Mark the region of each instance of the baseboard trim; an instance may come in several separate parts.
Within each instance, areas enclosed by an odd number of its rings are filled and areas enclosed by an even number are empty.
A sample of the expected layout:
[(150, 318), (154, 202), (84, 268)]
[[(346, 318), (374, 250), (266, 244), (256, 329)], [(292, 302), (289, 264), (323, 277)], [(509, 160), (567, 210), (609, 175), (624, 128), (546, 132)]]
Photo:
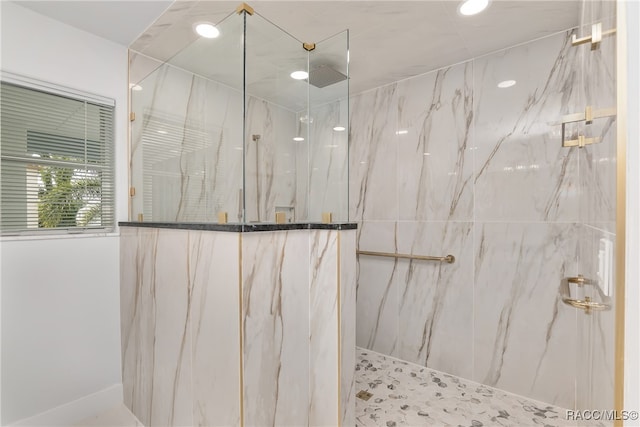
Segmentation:
[(105, 389), (41, 413), (37, 415), (17, 421), (7, 427), (45, 426), (49, 427), (60, 426), (70, 426), (82, 420), (119, 405), (123, 402), (123, 388), (122, 384), (116, 384)]

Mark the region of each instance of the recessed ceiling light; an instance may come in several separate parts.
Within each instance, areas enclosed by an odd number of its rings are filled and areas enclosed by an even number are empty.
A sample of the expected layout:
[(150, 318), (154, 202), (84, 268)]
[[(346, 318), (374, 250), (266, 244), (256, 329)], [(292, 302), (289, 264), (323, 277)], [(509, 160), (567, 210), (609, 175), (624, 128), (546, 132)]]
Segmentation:
[(203, 37), (212, 39), (217, 38), (220, 34), (219, 30), (212, 23), (205, 22), (195, 24), (194, 28), (197, 34)]
[(162, 135), (169, 133), (165, 130), (157, 130), (157, 133), (162, 134), (164, 134)]
[(308, 78), (309, 74), (305, 71), (299, 70), (301, 71), (295, 71), (290, 74), (290, 77), (297, 80), (303, 80)]
[(293, 140), (299, 142), (304, 141), (304, 138), (302, 137), (294, 137)]
[(458, 12), (462, 15), (468, 16), (477, 14), (481, 12), (486, 9), (489, 3), (489, 0), (465, 0), (458, 8)]
[(400, 130), (396, 131), (396, 134), (399, 135), (408, 134), (408, 130)]
[(424, 152), (423, 155), (425, 156), (429, 156), (432, 154), (428, 152)]
[(139, 91), (143, 90), (142, 86), (138, 85), (131, 84), (130, 86), (131, 90), (135, 91)]
[(515, 80), (505, 80), (498, 83), (497, 87), (500, 88), (508, 88), (513, 86), (517, 83), (516, 82)]
[(346, 130), (346, 128), (342, 126), (337, 126), (333, 128), (334, 131), (341, 132)]

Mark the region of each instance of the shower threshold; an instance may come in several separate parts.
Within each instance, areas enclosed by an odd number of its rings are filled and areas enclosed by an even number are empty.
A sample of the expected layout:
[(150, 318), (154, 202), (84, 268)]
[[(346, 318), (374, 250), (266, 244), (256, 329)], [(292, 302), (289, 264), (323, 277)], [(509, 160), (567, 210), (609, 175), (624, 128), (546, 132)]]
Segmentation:
[(361, 397), (356, 399), (356, 427), (380, 426), (384, 427), (409, 426), (469, 426), (473, 427), (490, 426), (605, 426), (604, 423), (566, 420), (567, 410), (559, 407), (532, 400), (497, 389), (377, 353), (366, 349), (356, 348), (356, 391)]

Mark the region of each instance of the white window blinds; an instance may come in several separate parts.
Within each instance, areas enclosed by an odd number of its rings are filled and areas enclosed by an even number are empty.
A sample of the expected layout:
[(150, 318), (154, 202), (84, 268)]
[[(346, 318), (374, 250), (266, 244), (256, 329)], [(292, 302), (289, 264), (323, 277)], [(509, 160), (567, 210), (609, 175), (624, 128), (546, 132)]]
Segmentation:
[(50, 91), (34, 85), (26, 86), (3, 80), (0, 84), (0, 229), (3, 235), (54, 232), (110, 231), (114, 227), (114, 105), (97, 102), (89, 96), (83, 98), (75, 93), (70, 96), (62, 90)]

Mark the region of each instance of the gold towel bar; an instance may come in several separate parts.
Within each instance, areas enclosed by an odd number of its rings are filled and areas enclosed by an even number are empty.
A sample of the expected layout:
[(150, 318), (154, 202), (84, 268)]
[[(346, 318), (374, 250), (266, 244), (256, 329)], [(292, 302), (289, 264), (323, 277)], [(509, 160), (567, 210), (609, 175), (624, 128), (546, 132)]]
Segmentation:
[(406, 254), (391, 253), (370, 251), (363, 251), (357, 250), (357, 255), (377, 256), (384, 257), (398, 258), (415, 260), (436, 261), (451, 263), (455, 263), (455, 257), (451, 254), (442, 257), (430, 256), (426, 256)]

